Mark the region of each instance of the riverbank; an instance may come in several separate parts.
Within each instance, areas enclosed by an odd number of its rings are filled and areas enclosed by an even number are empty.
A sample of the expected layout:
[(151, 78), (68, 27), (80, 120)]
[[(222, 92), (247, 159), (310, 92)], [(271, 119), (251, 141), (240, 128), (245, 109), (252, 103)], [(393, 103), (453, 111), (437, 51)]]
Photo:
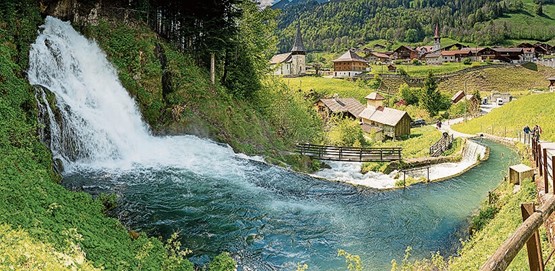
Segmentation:
[(402, 165), (406, 168), (411, 168), (406, 170), (394, 170), (388, 174), (370, 171), (363, 174), (360, 170), (362, 163), (344, 162), (326, 162), (330, 167), (311, 174), (311, 176), (329, 181), (339, 182), (357, 186), (375, 189), (385, 190), (389, 189), (402, 188), (418, 183), (443, 181), (463, 174), (485, 160), (489, 157), (489, 150), (478, 143), (465, 139), (464, 146), (459, 152), (445, 157), (426, 157), (412, 160)]

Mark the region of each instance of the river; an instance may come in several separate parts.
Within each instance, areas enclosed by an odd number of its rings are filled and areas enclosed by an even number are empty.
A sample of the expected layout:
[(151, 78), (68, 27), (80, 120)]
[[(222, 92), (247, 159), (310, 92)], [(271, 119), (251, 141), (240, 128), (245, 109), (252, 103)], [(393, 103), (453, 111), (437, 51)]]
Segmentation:
[(491, 148), (490, 158), (463, 175), (440, 183), (420, 184), (403, 190), (383, 191), (356, 188), (349, 185), (330, 182), (291, 172), (233, 152), (229, 147), (192, 136), (156, 137), (151, 135), (134, 102), (119, 82), (115, 70), (95, 43), (85, 39), (67, 23), (48, 17), (44, 28), (31, 49), (29, 79), (32, 84), (44, 86), (55, 94), (61, 116), (49, 126), (52, 136), (51, 148), (55, 157), (62, 160), (65, 168), (63, 184), (69, 188), (96, 194), (105, 192), (118, 194), (118, 207), (114, 214), (130, 228), (167, 237), (173, 232), (180, 231), (184, 246), (193, 250), (192, 261), (202, 264), (221, 251), (230, 251), (239, 262), (239, 270), (295, 270), (297, 263), (307, 263), (312, 270), (345, 270), (345, 260), (336, 256), (339, 248), (362, 257), (366, 270), (388, 270), (392, 258), (402, 259), (406, 247), (411, 245), (415, 258), (427, 257), (435, 250), (449, 256), (459, 245), (459, 238), (465, 237), (469, 217), (488, 193), (502, 181), (508, 166), (518, 162), (517, 154), (505, 146), (487, 141), (482, 142)]

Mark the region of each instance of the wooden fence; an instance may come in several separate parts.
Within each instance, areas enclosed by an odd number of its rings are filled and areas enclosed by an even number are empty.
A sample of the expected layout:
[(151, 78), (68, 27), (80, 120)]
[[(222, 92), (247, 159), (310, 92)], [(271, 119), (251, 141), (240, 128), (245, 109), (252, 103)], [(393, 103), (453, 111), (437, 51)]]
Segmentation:
[(444, 152), (452, 147), (452, 142), (453, 144), (454, 139), (453, 135), (444, 134), (440, 140), (433, 144), (430, 148), (429, 152), (430, 156), (435, 157), (439, 156), (440, 155)]
[(479, 270), (484, 271), (494, 270), (499, 271), (506, 270), (509, 265), (517, 254), (526, 243), (530, 271), (543, 271), (547, 263), (551, 258), (555, 251), (551, 252), (549, 257), (545, 260), (543, 260), (541, 244), (538, 231), (539, 227), (547, 221), (555, 210), (555, 171), (555, 143), (539, 142), (532, 138), (531, 145), (533, 158), (538, 172), (543, 179), (544, 187), (543, 196), (543, 203), (541, 207), (537, 207), (532, 203), (527, 203), (521, 204), (523, 222), (516, 230), (497, 250), (482, 266)]
[(349, 162), (371, 162), (394, 161), (402, 159), (402, 148), (398, 147), (368, 148), (346, 147), (331, 146), (308, 144), (297, 144), (296, 148), (301, 155), (305, 155), (320, 160), (342, 161)]

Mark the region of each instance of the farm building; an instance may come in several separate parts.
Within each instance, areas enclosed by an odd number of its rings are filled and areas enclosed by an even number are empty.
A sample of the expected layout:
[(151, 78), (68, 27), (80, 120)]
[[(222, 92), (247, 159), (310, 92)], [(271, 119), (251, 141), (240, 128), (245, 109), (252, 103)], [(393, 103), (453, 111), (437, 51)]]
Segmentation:
[(334, 68), (334, 77), (353, 77), (360, 74), (364, 71), (369, 71), (368, 61), (357, 54), (351, 50), (349, 50), (346, 52), (337, 59), (333, 60)]
[(383, 137), (393, 138), (397, 138), (401, 136), (410, 134), (410, 123), (412, 120), (407, 112), (383, 106), (383, 97), (376, 93), (372, 93), (366, 97), (367, 101), (367, 106), (359, 115), (363, 131), (374, 134), (378, 133)]
[(315, 104), (317, 110), (320, 116), (325, 120), (334, 115), (345, 118), (357, 119), (359, 115), (365, 108), (359, 101), (353, 98), (332, 98), (328, 99), (322, 99), (318, 100)]

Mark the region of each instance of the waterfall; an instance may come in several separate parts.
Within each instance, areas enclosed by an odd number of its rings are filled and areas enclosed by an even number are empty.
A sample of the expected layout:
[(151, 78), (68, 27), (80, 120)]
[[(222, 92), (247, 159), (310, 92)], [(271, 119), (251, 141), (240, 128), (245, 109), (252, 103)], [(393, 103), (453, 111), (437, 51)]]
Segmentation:
[(231, 148), (191, 136), (165, 137), (156, 137), (152, 136), (147, 125), (143, 121), (136, 104), (119, 81), (116, 70), (108, 61), (105, 54), (94, 41), (88, 40), (73, 29), (70, 23), (51, 17), (47, 17), (39, 35), (30, 50), (30, 65), (28, 76), (30, 83), (49, 90), (56, 95), (56, 110), (51, 109), (44, 93), (37, 93), (37, 98), (47, 108), (50, 132), (50, 146), (54, 156), (62, 161), (67, 171), (75, 167), (94, 167), (119, 169), (140, 166), (175, 166), (200, 172), (207, 163), (233, 163), (232, 159), (220, 159), (235, 156)]
[(475, 163), (477, 160), (482, 159), (485, 157), (486, 149), (486, 147), (473, 141), (469, 140), (467, 140), (462, 154), (462, 162), (466, 162)]

